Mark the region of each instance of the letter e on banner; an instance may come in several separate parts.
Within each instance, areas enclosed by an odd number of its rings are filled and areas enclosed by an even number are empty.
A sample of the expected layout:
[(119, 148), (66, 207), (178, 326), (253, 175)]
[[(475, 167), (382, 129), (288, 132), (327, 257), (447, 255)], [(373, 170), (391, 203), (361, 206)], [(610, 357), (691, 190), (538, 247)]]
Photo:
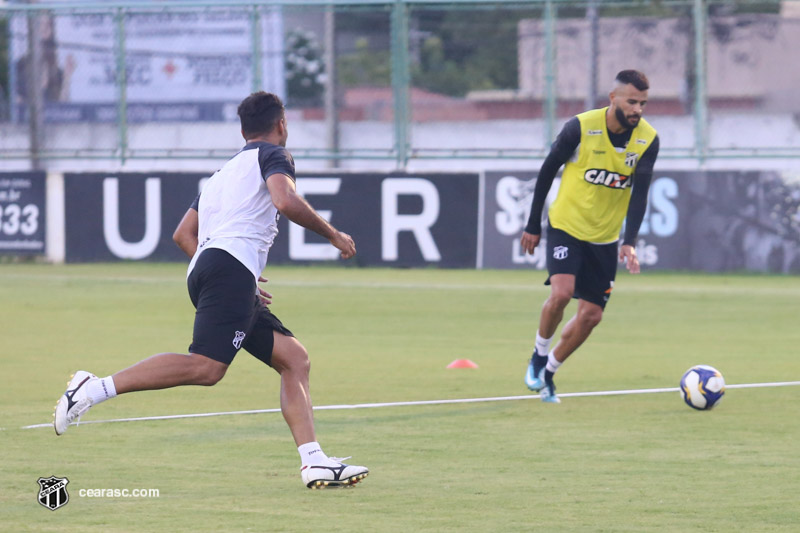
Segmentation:
[[(289, 227), (289, 257), (293, 260), (334, 260), (338, 258), (340, 253), (334, 246), (328, 243), (306, 243), (305, 238), (306, 232), (305, 228), (290, 222)], [(311, 195), (336, 195), (339, 191), (341, 184), (341, 178), (301, 178), (296, 185), (298, 194), (302, 196)], [(332, 212), (328, 210), (318, 210), (319, 215), (330, 223)]]

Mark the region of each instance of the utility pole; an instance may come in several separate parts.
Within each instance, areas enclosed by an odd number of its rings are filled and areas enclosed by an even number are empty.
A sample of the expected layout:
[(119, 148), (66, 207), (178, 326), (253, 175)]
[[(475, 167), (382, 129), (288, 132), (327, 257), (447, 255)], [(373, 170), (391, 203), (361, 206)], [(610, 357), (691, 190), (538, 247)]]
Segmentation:
[[(332, 5), (328, 5), (325, 10), (324, 19), (324, 58), (325, 70), (324, 99), (326, 134), (326, 147), (332, 155), (339, 154), (339, 126), (337, 88), (336, 52), (335, 10)], [(331, 157), (328, 161), (328, 168), (334, 168), (339, 165), (337, 157)]]
[(599, 45), (599, 20), (597, 4), (597, 0), (590, 0), (587, 6), (586, 16), (589, 24), (589, 48), (587, 56), (588, 60), (588, 79), (586, 99), (584, 108), (587, 110), (595, 109), (598, 91), (598, 61), (599, 53), (598, 49)]
[(43, 13), (34, 10), (27, 18), (27, 45), (28, 50), (26, 76), (27, 92), (26, 96), (28, 112), (28, 122), (30, 161), (32, 170), (41, 170), (41, 136), (43, 132), (44, 97), (43, 84), (43, 56), (42, 43), (39, 35), (42, 24)]

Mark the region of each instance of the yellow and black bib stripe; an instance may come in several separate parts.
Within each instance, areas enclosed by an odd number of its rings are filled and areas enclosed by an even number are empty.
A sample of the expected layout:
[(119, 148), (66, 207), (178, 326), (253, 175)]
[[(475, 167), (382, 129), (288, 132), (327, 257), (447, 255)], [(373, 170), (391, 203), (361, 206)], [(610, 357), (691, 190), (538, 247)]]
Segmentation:
[(606, 107), (577, 115), (581, 128), (581, 141), (570, 161), (565, 164), (560, 187), (556, 199), (550, 207), (548, 216), (551, 226), (560, 229), (581, 240), (596, 243), (609, 243), (618, 239), (621, 227), (626, 215), (631, 194), (632, 178), (639, 160), (656, 137), (656, 130), (642, 118), (636, 126), (625, 149), (617, 149), (611, 143), (606, 126)]

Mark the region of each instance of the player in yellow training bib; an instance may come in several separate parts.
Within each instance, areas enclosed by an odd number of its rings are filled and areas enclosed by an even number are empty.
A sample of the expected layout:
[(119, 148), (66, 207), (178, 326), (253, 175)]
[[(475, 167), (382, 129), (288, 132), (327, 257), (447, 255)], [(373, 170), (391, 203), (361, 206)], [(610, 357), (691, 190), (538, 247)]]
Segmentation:
[[(649, 82), (644, 74), (635, 70), (623, 70), (617, 74), (608, 107), (584, 112), (569, 120), (562, 129), (543, 163), (536, 182), (529, 220), (520, 240), (525, 252), (532, 254), (541, 239), (541, 219), (546, 198), (560, 166), (564, 165), (559, 192), (549, 209), (546, 241), (548, 276), (551, 292), (542, 309), (535, 346), (524, 381), (530, 390), (539, 391), (543, 402), (561, 403), (555, 393), (554, 374), (559, 367), (587, 338), (600, 321), (614, 285), (618, 255), (633, 275), (640, 272), (634, 244), (646, 209), (649, 188), (659, 148), (657, 131), (642, 118), (648, 96)], [(559, 342), (550, 351), (550, 345), (567, 305), (573, 297), (578, 299), (577, 313), (563, 328)], [(622, 246), (618, 244), (622, 223), (626, 222)]]

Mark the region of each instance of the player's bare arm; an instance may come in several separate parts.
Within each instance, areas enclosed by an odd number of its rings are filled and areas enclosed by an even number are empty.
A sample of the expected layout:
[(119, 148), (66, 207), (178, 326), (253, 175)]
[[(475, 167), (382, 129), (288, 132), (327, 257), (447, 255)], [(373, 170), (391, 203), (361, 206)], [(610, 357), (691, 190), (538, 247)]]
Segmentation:
[(181, 250), (190, 257), (193, 257), (197, 249), (198, 243), (198, 232), (199, 224), (198, 213), (195, 209), (191, 208), (186, 212), (173, 234), (173, 240)]
[(347, 259), (355, 255), (356, 251), (354, 242), (350, 235), (339, 231), (318, 214), (309, 203), (297, 193), (294, 181), (284, 174), (277, 173), (269, 176), (266, 182), (274, 205), (280, 212), (290, 220), (326, 238), (335, 247), (340, 250), (342, 259)]

